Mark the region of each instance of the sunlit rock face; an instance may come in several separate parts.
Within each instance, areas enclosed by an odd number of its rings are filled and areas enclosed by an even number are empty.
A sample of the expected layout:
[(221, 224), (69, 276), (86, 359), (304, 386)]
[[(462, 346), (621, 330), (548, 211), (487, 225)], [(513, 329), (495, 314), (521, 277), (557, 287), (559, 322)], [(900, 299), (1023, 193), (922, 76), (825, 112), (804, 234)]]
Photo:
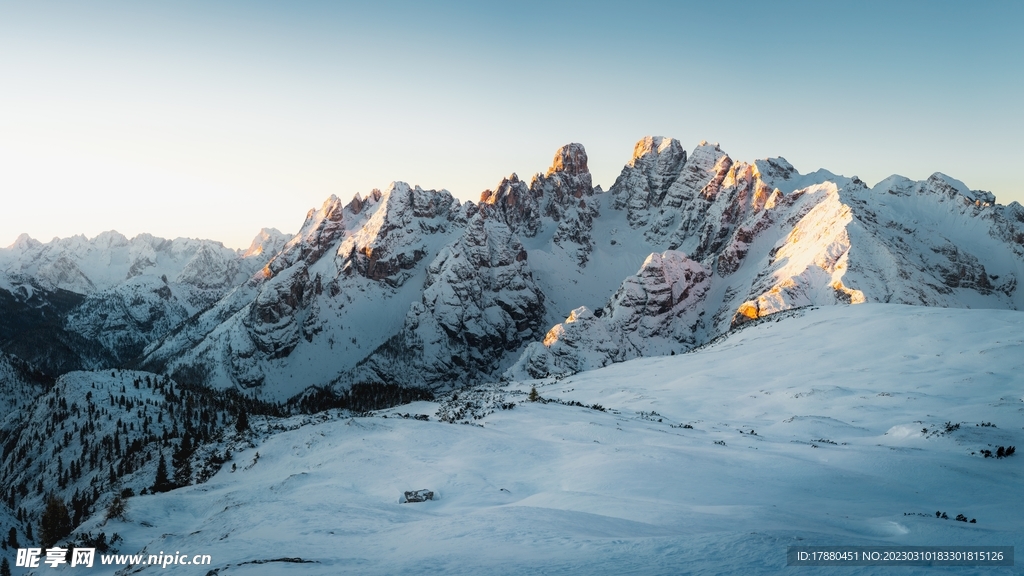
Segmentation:
[(507, 178), (504, 178), (494, 190), (485, 190), (481, 195), (479, 207), (480, 211), (489, 217), (500, 219), (511, 229), (528, 237), (536, 236), (541, 224), (541, 198), (535, 195), (527, 183), (522, 180), (514, 173)]
[(358, 381), (444, 388), (495, 380), (571, 373), (635, 357), (683, 352), (756, 319), (799, 307), (884, 302), (931, 306), (1021, 309), (1024, 299), (1016, 284), (1024, 273), (1024, 207), (998, 205), (991, 193), (973, 190), (938, 172), (920, 183), (896, 175), (874, 185), (821, 170), (804, 175), (782, 157), (747, 162), (731, 158), (719, 145), (703, 142), (688, 152), (677, 139), (642, 137), (608, 193), (594, 186), (584, 146), (574, 143), (558, 148), (548, 169), (525, 179), (513, 173), (480, 195), (479, 202), (460, 202), (445, 190), (427, 190), (399, 182), (344, 202), (334, 195), (306, 215), (296, 235), (263, 229), (247, 251), (234, 251), (212, 241), (123, 236), (114, 232), (42, 243), (25, 236), (0, 252), (0, 302), (19, 337), (0, 341), (33, 343), (1, 352), (54, 358), (48, 369), (134, 364), (222, 388), (241, 388), (252, 394), (283, 400), (313, 385), (344, 388)]
[(627, 211), (630, 225), (635, 227), (646, 225), (650, 216), (649, 208), (662, 205), (671, 185), (677, 180), (688, 156), (679, 141), (671, 138), (655, 137), (646, 137), (638, 142), (634, 148), (633, 156), (609, 190), (614, 199), (612, 205), (617, 209)]
[(530, 183), (531, 192), (538, 200), (542, 216), (553, 220), (557, 224), (552, 241), (571, 254), (576, 265), (586, 265), (593, 241), (592, 235), (593, 219), (599, 215), (598, 203), (593, 197), (592, 177), (587, 166), (587, 155), (582, 145), (574, 143), (562, 147), (556, 153), (551, 166), (544, 175), (537, 174)]

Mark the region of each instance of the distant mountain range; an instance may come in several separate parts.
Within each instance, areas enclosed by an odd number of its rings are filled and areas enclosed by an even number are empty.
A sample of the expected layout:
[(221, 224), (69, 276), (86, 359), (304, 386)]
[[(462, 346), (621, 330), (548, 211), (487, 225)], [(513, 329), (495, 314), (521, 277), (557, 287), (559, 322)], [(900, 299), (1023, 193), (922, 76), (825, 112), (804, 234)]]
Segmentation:
[(235, 388), (273, 401), (288, 398), (314, 386), (344, 389), (357, 382), (380, 382), (437, 389), (499, 380), (569, 374), (633, 358), (686, 352), (749, 320), (801, 306), (883, 302), (945, 307), (1022, 309), (1024, 295), (1016, 286), (1024, 276), (1024, 206), (995, 204), (995, 197), (939, 173), (919, 182), (893, 175), (874, 186), (822, 170), (802, 175), (782, 157), (746, 162), (734, 160), (717, 145), (702, 142), (689, 154), (675, 138), (646, 137), (608, 191), (593, 187), (584, 146), (572, 143), (559, 149), (550, 168), (526, 181), (513, 174), (482, 194), (479, 202), (461, 202), (446, 191), (425, 190), (399, 182), (344, 203), (332, 195), (319, 210), (311, 210), (295, 236), (264, 229), (247, 251), (234, 251), (214, 241), (139, 236), (130, 240), (115, 232), (41, 243), (24, 236), (0, 253), (0, 346), (7, 368), (50, 378), (74, 369), (133, 368), (174, 375), (218, 389)]

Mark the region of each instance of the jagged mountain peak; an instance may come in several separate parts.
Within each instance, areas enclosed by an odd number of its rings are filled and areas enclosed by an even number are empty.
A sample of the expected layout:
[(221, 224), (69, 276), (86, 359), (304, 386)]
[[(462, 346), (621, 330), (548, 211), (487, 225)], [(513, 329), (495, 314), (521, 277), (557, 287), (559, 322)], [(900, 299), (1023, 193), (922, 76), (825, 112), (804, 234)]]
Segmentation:
[(364, 206), (362, 213), (366, 220), (342, 241), (336, 252), (339, 259), (344, 262), (341, 270), (347, 273), (355, 271), (372, 280), (385, 280), (394, 285), (401, 285), (410, 275), (410, 271), (428, 254), (424, 246), (425, 238), (448, 229), (449, 220), (461, 218), (461, 203), (446, 190), (428, 190), (402, 182), (393, 182), (374, 204), (373, 210), (369, 210)]
[(577, 208), (584, 211), (588, 210), (586, 202), (583, 198), (592, 196), (594, 192), (592, 177), (587, 165), (587, 157), (583, 144), (571, 143), (557, 149), (552, 165), (545, 174), (536, 174), (530, 184), (531, 194), (538, 198), (541, 214), (560, 222), (566, 218), (573, 219)]
[(382, 192), (375, 187), (364, 199), (357, 191), (350, 203), (345, 206), (345, 209), (356, 215), (360, 214), (365, 207), (370, 206), (379, 201), (382, 196)]
[(27, 233), (21, 233), (7, 249), (22, 251), (40, 247), (43, 244), (39, 241), (34, 239)]
[(313, 261), (325, 253), (337, 239), (344, 235), (345, 225), (344, 219), (345, 208), (339, 198), (332, 194), (319, 209), (310, 209), (303, 223), (299, 230), (267, 264), (262, 273), (263, 277), (270, 278), (300, 261)]
[(647, 136), (636, 143), (632, 158), (623, 168), (619, 176), (609, 190), (614, 198), (613, 206), (618, 209), (626, 209), (629, 213), (631, 225), (641, 225), (647, 222), (641, 212), (652, 206), (660, 206), (668, 193), (668, 189), (678, 178), (687, 160), (687, 154), (677, 139), (654, 136)]
[(311, 209), (307, 214), (305, 220), (296, 236), (288, 244), (293, 244), (306, 240), (308, 241), (311, 236), (324, 227), (326, 222), (340, 222), (343, 218), (344, 207), (341, 201), (336, 195), (332, 194), (329, 198), (327, 198), (319, 209)]
[(570, 143), (559, 148), (556, 152), (551, 166), (545, 174), (549, 177), (556, 173), (561, 173), (574, 175), (589, 174), (588, 159), (584, 146), (578, 143)]
[(635, 165), (635, 163), (645, 157), (652, 155), (659, 157), (663, 154), (668, 154), (675, 157), (682, 156), (684, 159), (686, 153), (678, 139), (659, 136), (645, 136), (635, 144), (632, 158), (629, 164)]
[(524, 232), (528, 236), (533, 236), (537, 231), (540, 225), (540, 213), (538, 199), (528, 185), (514, 173), (503, 179), (494, 190), (487, 189), (481, 193), (479, 208), (485, 215), (501, 218), (510, 228)]
[(484, 190), (481, 194), (479, 202), (482, 204), (488, 204), (495, 205), (503, 202), (509, 204), (515, 204), (517, 201), (516, 194), (522, 189), (518, 186), (525, 184), (515, 172), (506, 177), (493, 190), (489, 189)]
[(102, 248), (110, 248), (127, 245), (129, 241), (127, 237), (120, 233), (114, 230), (110, 230), (101, 233), (92, 239), (92, 243)]
[(965, 183), (940, 172), (935, 172), (924, 182), (928, 190), (946, 194), (951, 197), (958, 195), (966, 198), (968, 202), (972, 202), (982, 205), (992, 205), (996, 203), (995, 195), (990, 192), (979, 190), (972, 190), (967, 187)]
[(267, 254), (275, 254), (281, 250), (286, 242), (294, 236), (280, 232), (275, 228), (267, 228), (265, 227), (255, 236), (249, 248), (241, 254), (243, 258), (249, 258)]

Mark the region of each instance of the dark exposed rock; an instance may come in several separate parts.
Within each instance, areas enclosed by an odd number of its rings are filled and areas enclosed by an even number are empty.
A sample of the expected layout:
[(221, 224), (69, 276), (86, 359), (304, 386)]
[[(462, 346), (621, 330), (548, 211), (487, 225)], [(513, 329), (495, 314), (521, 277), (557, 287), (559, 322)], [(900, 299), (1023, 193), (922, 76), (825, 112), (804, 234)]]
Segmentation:
[(426, 489), (420, 489), (422, 490), (405, 491), (403, 495), (403, 503), (413, 503), (424, 502), (429, 500), (433, 500), (435, 494), (431, 491)]

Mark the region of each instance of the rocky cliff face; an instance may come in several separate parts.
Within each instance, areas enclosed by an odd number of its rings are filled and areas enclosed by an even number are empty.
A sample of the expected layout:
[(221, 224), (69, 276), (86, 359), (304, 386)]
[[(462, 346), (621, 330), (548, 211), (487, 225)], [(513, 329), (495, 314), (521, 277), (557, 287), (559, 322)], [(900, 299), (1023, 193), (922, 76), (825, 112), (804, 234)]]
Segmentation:
[(514, 232), (527, 237), (535, 237), (547, 221), (554, 243), (569, 251), (578, 265), (586, 264), (593, 240), (591, 234), (594, 218), (599, 215), (598, 203), (593, 199), (594, 189), (587, 163), (588, 159), (583, 145), (574, 143), (562, 147), (556, 152), (550, 168), (543, 174), (535, 175), (528, 186), (514, 174), (503, 180), (494, 191), (487, 190), (482, 193), (479, 210), (489, 217), (500, 219)]
[(604, 307), (593, 311), (584, 306), (574, 310), (566, 320), (550, 329), (542, 342), (532, 342), (507, 375), (513, 378), (540, 378), (551, 375), (571, 374), (646, 355), (664, 355), (685, 350), (697, 344), (697, 338), (702, 332), (703, 305), (710, 285), (710, 272), (701, 265), (676, 250), (650, 254), (637, 274), (626, 279)]
[(488, 219), (481, 210), (472, 216), (463, 235), (454, 243), (443, 248), (429, 266), (421, 300), (411, 305), (402, 331), (364, 361), (351, 375), (354, 380), (383, 380), (434, 386), (468, 383), (495, 374), (505, 356), (538, 335), (544, 311), (543, 295), (534, 282), (524, 249), (517, 235), (502, 220)]

